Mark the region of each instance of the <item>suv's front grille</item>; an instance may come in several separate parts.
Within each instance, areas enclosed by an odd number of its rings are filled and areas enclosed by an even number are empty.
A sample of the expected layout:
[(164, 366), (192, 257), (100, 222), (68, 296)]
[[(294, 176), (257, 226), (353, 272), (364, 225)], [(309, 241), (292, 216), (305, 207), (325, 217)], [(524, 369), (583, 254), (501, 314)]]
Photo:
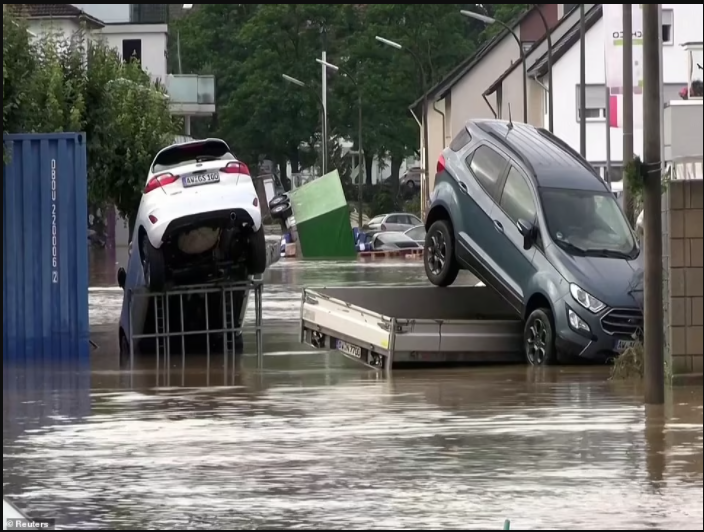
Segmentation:
[(613, 309), (606, 314), (601, 320), (602, 327), (605, 332), (611, 335), (633, 337), (636, 333), (640, 334), (643, 327), (643, 315), (642, 311), (634, 309)]

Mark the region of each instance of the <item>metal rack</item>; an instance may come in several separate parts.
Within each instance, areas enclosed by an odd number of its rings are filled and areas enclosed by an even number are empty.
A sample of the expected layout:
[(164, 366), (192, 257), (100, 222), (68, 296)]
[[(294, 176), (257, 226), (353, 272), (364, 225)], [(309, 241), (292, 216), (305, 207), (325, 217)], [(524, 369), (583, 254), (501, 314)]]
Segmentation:
[[(125, 292), (128, 299), (129, 328), (130, 369), (134, 371), (135, 342), (146, 339), (154, 339), (157, 370), (164, 364), (166, 369), (171, 367), (172, 339), (180, 339), (182, 366), (185, 367), (186, 347), (186, 338), (192, 336), (204, 336), (206, 340), (206, 350), (208, 369), (210, 371), (212, 336), (222, 335), (225, 374), (228, 373), (228, 360), (232, 359), (234, 365), (237, 343), (237, 336), (241, 336), (250, 293), (255, 294), (255, 332), (257, 360), (260, 369), (263, 365), (262, 322), (262, 303), (263, 281), (260, 277), (245, 281), (220, 284), (182, 286), (159, 293), (154, 293), (141, 289)], [(154, 327), (154, 333), (134, 334), (134, 312), (135, 302), (140, 299), (152, 299)], [(184, 301), (194, 295), (202, 296), (205, 316), (205, 328), (198, 330), (186, 330)], [(219, 327), (210, 328), (214, 320), (210, 312), (209, 298), (216, 294), (220, 297), (222, 313)], [(178, 331), (172, 331), (173, 320), (170, 311), (174, 299), (178, 300)]]

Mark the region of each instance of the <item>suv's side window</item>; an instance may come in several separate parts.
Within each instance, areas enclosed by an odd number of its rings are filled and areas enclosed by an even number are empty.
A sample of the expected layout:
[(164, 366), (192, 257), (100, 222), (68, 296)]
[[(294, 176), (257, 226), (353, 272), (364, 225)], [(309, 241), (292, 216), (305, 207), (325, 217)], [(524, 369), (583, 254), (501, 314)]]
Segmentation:
[(492, 149), (487, 146), (480, 146), (476, 151), (467, 158), (467, 163), (473, 174), (490, 195), (496, 195), (496, 187), (498, 182), (501, 178), (508, 163), (507, 159)]
[(534, 223), (536, 218), (537, 208), (531, 188), (525, 178), (515, 167), (510, 167), (501, 197), (500, 206), (515, 223), (520, 219)]

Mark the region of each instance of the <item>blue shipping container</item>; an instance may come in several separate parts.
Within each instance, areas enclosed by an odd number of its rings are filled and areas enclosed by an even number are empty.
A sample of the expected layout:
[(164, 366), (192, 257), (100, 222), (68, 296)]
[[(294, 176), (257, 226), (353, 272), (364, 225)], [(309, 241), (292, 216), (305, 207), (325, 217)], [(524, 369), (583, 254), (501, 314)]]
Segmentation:
[(4, 166), (3, 183), (3, 362), (47, 363), (62, 359), (88, 360), (89, 354), (87, 215), (87, 176), (85, 135), (80, 133), (6, 135), (2, 138), (11, 160)]

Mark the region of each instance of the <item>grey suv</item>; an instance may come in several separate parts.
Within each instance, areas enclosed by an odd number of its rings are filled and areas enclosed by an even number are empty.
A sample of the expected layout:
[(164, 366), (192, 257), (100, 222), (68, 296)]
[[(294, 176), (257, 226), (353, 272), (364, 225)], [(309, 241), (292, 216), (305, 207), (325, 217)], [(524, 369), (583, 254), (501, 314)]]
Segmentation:
[(642, 330), (642, 262), (638, 242), (617, 201), (592, 167), (568, 145), (547, 131), (527, 125), (494, 120), (474, 120), (469, 122), (441, 155), (426, 226), (427, 230), (424, 253), (425, 270), (430, 281), (437, 286), (450, 286), (461, 268), (470, 270), (487, 285), (500, 292), (525, 320), (524, 347), (527, 360), (532, 365), (551, 364), (574, 356), (592, 359), (610, 359), (631, 346)]

